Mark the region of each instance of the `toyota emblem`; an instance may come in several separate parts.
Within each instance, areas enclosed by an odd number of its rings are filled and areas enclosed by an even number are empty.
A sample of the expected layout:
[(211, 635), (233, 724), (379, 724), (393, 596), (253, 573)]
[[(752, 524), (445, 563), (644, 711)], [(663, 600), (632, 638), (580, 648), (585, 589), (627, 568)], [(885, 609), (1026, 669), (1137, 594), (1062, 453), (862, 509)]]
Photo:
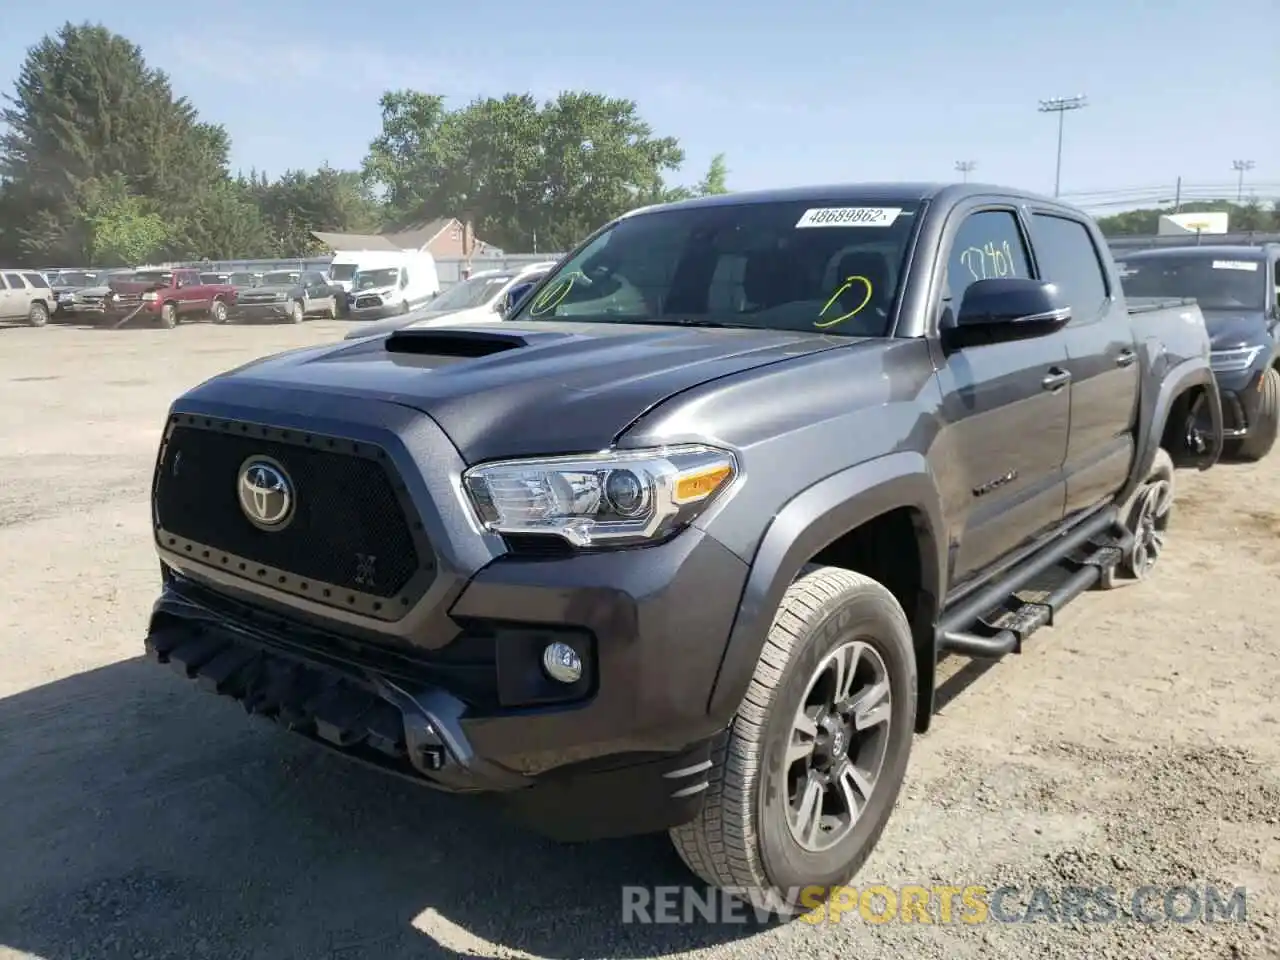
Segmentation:
[(250, 457), (240, 468), (237, 484), (238, 499), (242, 510), (248, 520), (260, 529), (274, 531), (282, 529), (292, 519), (295, 503), (295, 496), (292, 484), (283, 467), (274, 461), (264, 457)]

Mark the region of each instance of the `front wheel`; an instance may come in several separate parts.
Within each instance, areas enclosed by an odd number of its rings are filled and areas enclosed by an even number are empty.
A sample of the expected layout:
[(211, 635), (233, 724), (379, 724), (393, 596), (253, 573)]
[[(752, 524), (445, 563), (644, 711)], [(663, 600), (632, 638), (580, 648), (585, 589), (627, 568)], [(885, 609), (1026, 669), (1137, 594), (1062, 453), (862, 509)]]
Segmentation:
[(1280, 433), (1280, 371), (1270, 367), (1264, 373), (1259, 388), (1260, 396), (1256, 415), (1245, 439), (1228, 443), (1226, 451), (1231, 458), (1249, 462), (1256, 462), (1267, 456), (1274, 446)]
[(215, 300), (211, 305), (209, 313), (212, 322), (216, 324), (224, 324), (228, 321), (229, 313), (226, 303), (220, 300)]
[(159, 316), (160, 324), (164, 327), (170, 329), (176, 327), (178, 319), (178, 314), (176, 305), (171, 302), (163, 304)]
[(37, 302), (31, 304), (27, 317), (29, 325), (35, 327), (43, 327), (48, 323), (49, 317), (49, 312), (46, 306), (42, 303)]
[(679, 854), (692, 871), (712, 886), (758, 891), (789, 917), (818, 907), (852, 879), (873, 850), (891, 815), (905, 774), (913, 738), (917, 697), (915, 660), (910, 626), (897, 600), (884, 586), (865, 576), (839, 568), (821, 567), (809, 570), (787, 588), (746, 695), (731, 726), (716, 747), (705, 804), (698, 818), (669, 832)]

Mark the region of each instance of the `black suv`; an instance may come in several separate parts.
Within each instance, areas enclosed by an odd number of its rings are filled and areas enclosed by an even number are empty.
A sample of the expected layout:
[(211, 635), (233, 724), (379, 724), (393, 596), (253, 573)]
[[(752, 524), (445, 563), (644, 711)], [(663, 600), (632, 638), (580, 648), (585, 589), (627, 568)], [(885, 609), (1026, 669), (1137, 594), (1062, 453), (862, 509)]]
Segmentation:
[(734, 194), (636, 211), (604, 226), (565, 259), (499, 324), (420, 329), (296, 350), (246, 365), (197, 387), (174, 402), (154, 472), (154, 535), (164, 578), (146, 641), (152, 656), (202, 685), (335, 750), (447, 791), (493, 792), (549, 836), (574, 839), (668, 830), (686, 863), (706, 881), (802, 910), (857, 871), (883, 830), (900, 791), (914, 734), (929, 727), (940, 655), (1002, 658), (1087, 588), (1148, 576), (1167, 542), (1176, 466), (1211, 467), (1221, 451), (1221, 413), (1205, 329), (1194, 302), (1126, 304), (1108, 249), (1088, 216), (1055, 201), (993, 186), (890, 184)]

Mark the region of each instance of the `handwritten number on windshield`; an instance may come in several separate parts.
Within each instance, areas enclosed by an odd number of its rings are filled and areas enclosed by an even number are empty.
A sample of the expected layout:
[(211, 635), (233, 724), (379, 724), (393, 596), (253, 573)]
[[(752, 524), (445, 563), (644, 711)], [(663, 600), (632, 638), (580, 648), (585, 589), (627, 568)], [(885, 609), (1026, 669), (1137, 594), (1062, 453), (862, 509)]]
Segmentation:
[[(815, 328), (824, 329), (833, 327), (852, 318), (864, 310), (870, 302), (873, 294), (873, 288), (871, 282), (865, 277), (856, 275), (848, 277), (826, 303), (820, 312), (818, 318), (814, 323)], [(849, 288), (857, 288), (864, 291), (865, 295), (857, 306), (845, 313), (828, 319), (823, 319), (827, 312)]]
[(1014, 265), (1014, 258), (1010, 243), (1007, 240), (998, 245), (991, 240), (982, 246), (970, 246), (962, 251), (959, 258), (960, 262), (970, 273), (975, 281), (979, 280), (1017, 276)]

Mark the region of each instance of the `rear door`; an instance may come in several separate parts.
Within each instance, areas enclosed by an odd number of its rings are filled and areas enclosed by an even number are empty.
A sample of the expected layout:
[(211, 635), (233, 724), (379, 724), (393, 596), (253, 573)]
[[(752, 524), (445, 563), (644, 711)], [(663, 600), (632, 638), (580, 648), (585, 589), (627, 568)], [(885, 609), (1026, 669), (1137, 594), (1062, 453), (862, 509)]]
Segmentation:
[(3, 294), (3, 302), (0, 306), (0, 315), (7, 319), (26, 318), (29, 312), (31, 298), (26, 284), (18, 272), (4, 272), (0, 277), (4, 282), (6, 288)]
[[(946, 491), (948, 514), (956, 519), (949, 533), (953, 583), (959, 584), (1062, 521), (1066, 491), (1062, 470), (1067, 448), (1070, 408), (1069, 391), (1061, 376), (1068, 358), (1062, 336), (1049, 336), (967, 347), (940, 357), (938, 376), (943, 395), (945, 438), (938, 451), (940, 475), (953, 477)], [(981, 279), (1034, 275), (1024, 221), (1016, 207), (976, 203), (957, 210), (948, 222), (942, 248), (947, 251), (940, 323), (945, 326), (959, 309), (967, 286)]]
[(1083, 220), (1056, 210), (1031, 210), (1032, 240), (1040, 276), (1058, 285), (1073, 314), (1064, 334), (1070, 383), (1070, 431), (1064, 468), (1067, 516), (1101, 503), (1124, 487), (1135, 452), (1135, 425), (1139, 400), (1140, 372), (1128, 311), (1118, 289), (1113, 289), (1094, 232)]

